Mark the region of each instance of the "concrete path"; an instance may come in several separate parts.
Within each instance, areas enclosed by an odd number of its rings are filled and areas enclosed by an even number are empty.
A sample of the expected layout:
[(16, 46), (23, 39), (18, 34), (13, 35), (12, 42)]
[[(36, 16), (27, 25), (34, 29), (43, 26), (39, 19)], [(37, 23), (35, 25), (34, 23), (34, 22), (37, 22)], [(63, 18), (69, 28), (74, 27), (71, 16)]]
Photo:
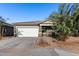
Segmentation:
[(34, 41), (38, 39), (36, 38), (28, 38), (24, 37), (26, 38), (22, 37), (24, 38), (12, 37), (14, 38), (6, 38), (5, 40), (1, 40), (0, 43), (0, 56), (60, 56), (58, 55), (63, 56), (72, 55), (70, 56), (74, 55), (75, 57), (75, 54), (70, 54), (67, 52), (68, 53), (64, 52), (63, 51), (63, 50), (55, 48), (34, 48), (33, 44), (34, 46)]
[(79, 56), (79, 54), (72, 53), (59, 48), (55, 48), (54, 50), (55, 50), (58, 55), (59, 53), (59, 56)]

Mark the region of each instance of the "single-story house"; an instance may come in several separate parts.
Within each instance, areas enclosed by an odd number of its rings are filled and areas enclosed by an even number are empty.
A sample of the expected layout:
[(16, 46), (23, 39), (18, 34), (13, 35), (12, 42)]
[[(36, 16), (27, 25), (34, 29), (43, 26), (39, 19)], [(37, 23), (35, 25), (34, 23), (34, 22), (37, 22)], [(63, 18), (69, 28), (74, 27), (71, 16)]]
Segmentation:
[(50, 20), (46, 20), (44, 21), (38, 21), (24, 22), (20, 22), (14, 23), (14, 35), (18, 37), (37, 37), (41, 35), (42, 35), (42, 33), (48, 30), (51, 30), (54, 23), (55, 25), (55, 22), (53, 22)]
[(1, 36), (14, 36), (14, 29), (13, 25), (6, 23), (4, 23), (1, 27)]

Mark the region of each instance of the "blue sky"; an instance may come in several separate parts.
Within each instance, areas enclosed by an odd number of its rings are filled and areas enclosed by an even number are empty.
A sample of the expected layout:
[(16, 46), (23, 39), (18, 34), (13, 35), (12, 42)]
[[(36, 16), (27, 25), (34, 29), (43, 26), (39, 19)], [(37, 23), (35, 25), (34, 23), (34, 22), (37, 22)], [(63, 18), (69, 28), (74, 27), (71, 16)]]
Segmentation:
[(40, 21), (45, 19), (53, 12), (57, 12), (58, 10), (58, 8), (59, 4), (51, 3), (3, 3), (5, 4), (1, 3), (3, 4), (0, 3), (0, 16), (2, 16), (7, 19), (8, 17), (9, 19), (8, 18), (7, 22), (12, 23), (18, 22), (31, 21)]

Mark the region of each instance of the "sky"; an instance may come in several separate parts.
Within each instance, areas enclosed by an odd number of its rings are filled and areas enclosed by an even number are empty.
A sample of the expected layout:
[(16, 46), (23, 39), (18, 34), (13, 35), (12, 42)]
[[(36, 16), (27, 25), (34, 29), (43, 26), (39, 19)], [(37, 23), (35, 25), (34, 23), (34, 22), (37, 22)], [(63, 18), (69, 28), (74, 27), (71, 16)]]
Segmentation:
[(0, 3), (0, 16), (1, 16), (6, 19), (7, 22), (10, 23), (21, 22), (34, 21), (38, 21), (45, 20), (47, 17), (48, 19), (48, 17), (51, 13), (59, 11), (58, 10), (59, 4), (53, 3)]

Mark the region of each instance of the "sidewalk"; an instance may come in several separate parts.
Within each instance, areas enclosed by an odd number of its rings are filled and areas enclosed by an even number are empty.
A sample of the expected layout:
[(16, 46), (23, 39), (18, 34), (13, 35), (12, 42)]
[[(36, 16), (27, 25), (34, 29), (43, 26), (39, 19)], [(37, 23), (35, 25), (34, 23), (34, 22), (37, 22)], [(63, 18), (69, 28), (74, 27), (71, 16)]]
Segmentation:
[(56, 53), (60, 54), (58, 55), (61, 56), (79, 56), (79, 54), (72, 53), (59, 48), (57, 48), (53, 49), (57, 52)]

